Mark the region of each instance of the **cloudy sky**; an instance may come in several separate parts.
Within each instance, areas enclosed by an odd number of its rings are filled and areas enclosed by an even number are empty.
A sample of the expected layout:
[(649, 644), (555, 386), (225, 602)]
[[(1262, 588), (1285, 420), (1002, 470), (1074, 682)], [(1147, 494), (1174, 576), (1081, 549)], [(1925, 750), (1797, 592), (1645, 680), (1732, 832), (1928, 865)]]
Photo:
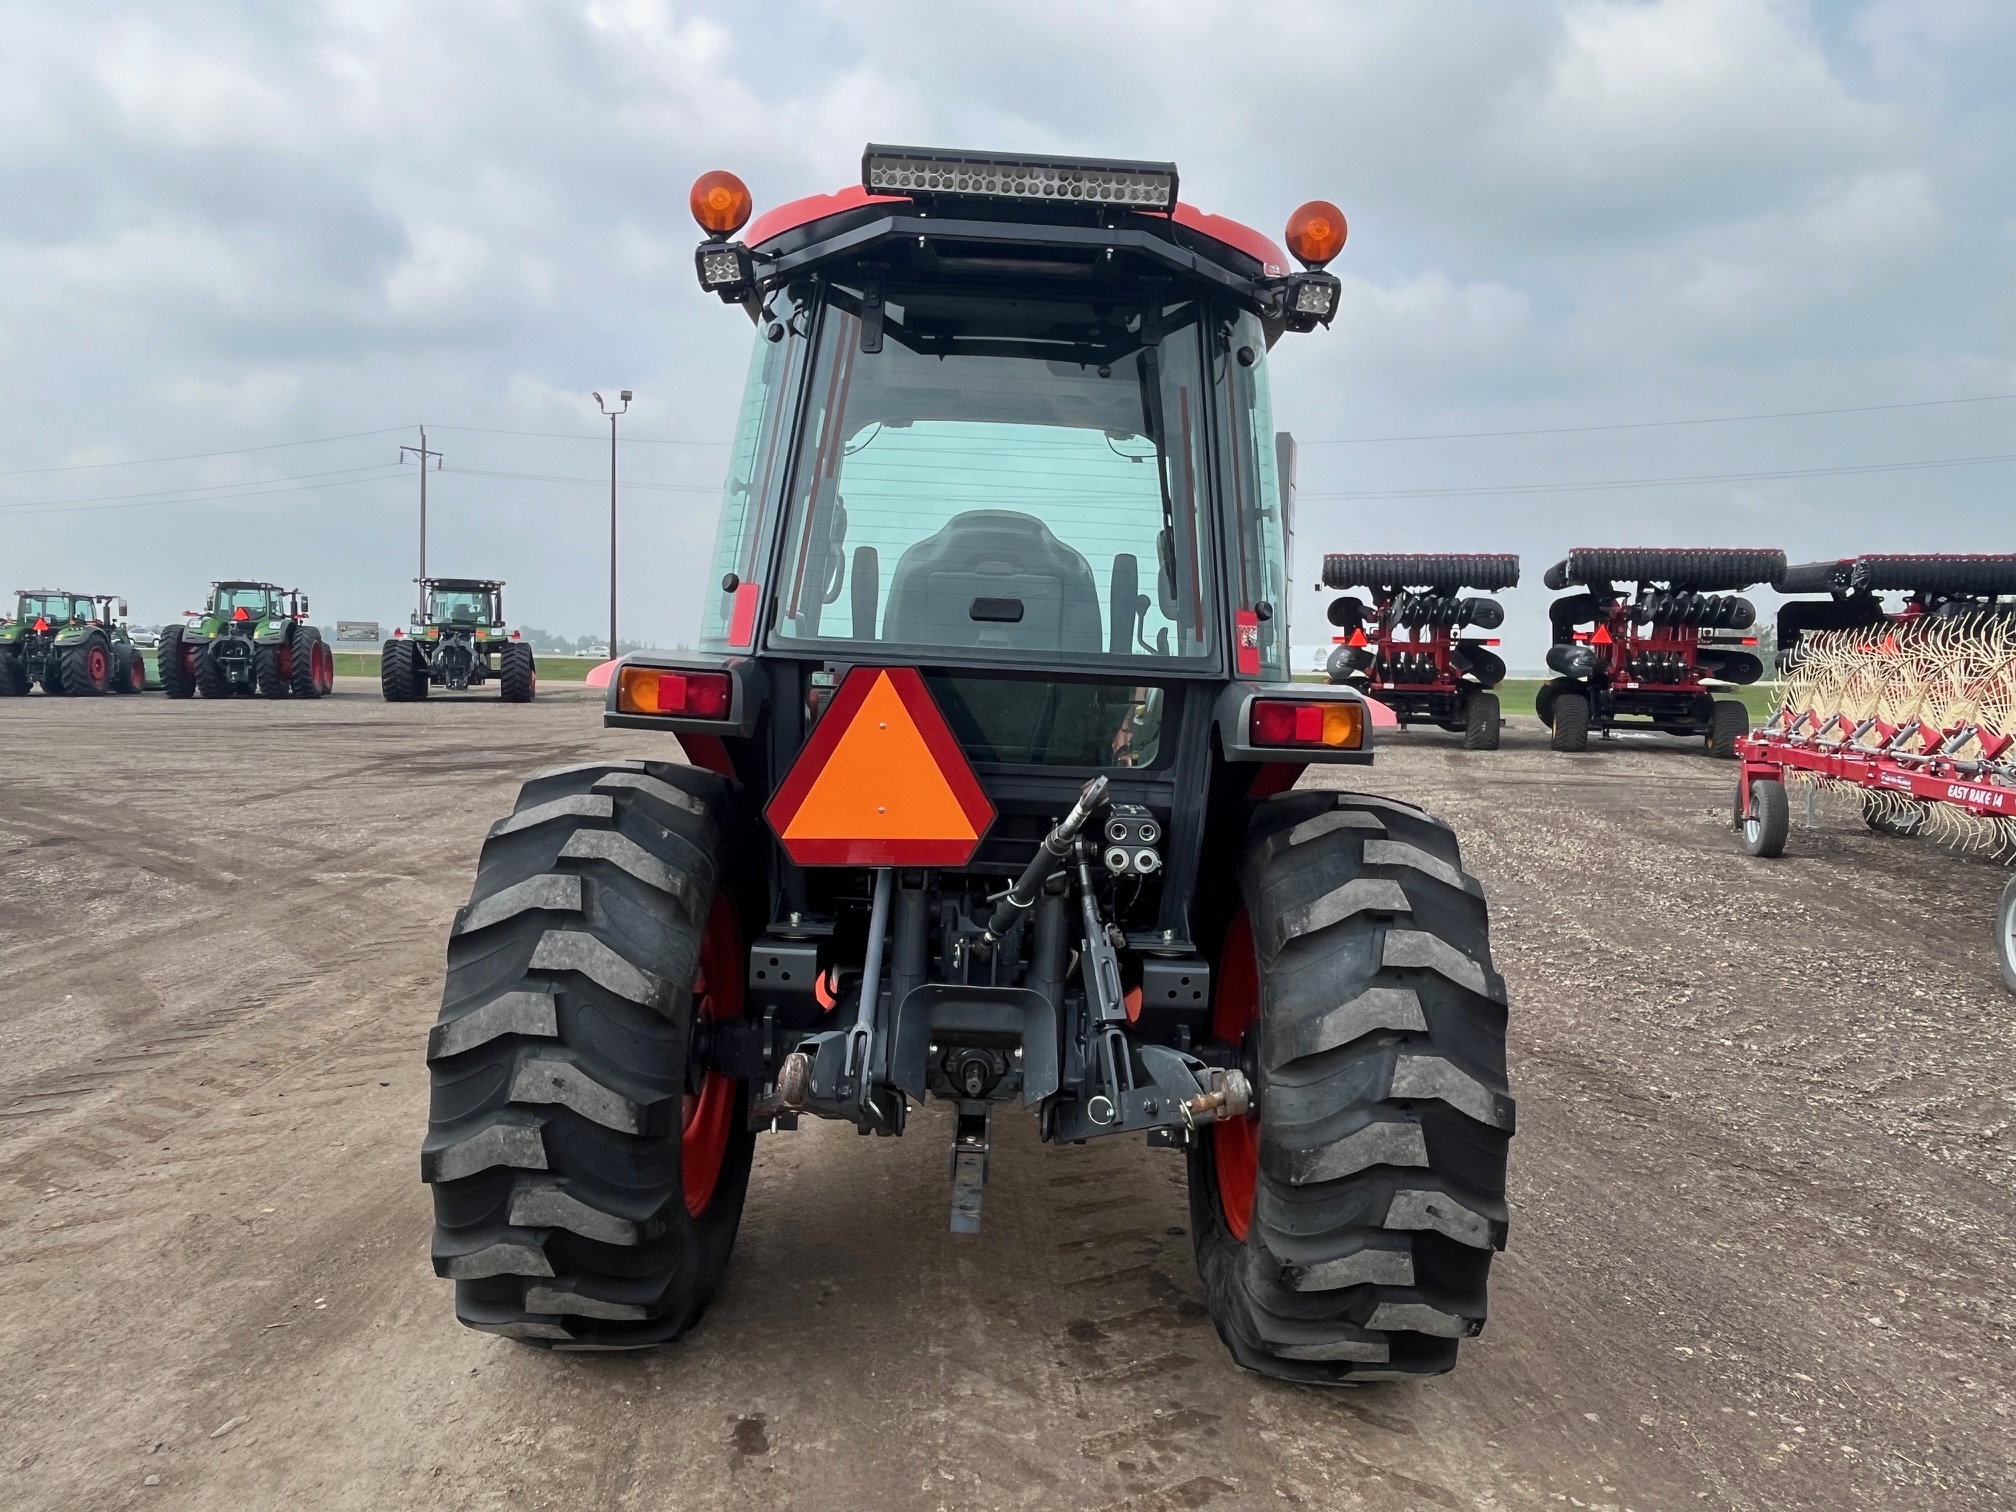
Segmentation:
[(0, 560), (10, 580), (127, 593), (139, 621), (174, 616), (215, 576), (268, 576), (312, 591), (318, 619), (402, 617), (416, 557), (415, 471), (396, 462), (423, 422), (446, 465), (432, 481), (434, 569), (507, 577), (513, 618), (574, 635), (606, 623), (606, 434), (588, 391), (636, 390), (624, 431), (624, 632), (667, 643), (690, 636), (749, 324), (694, 288), (686, 186), (704, 168), (733, 167), (764, 205), (854, 181), (868, 139), (1176, 159), (1188, 200), (1270, 231), (1304, 198), (1333, 197), (1351, 217), (1340, 319), (1276, 351), (1277, 420), (1302, 440), (1297, 639), (1327, 636), (1310, 582), (1323, 549), (1517, 549), (1528, 562), (1510, 657), (1544, 623), (1539, 571), (1571, 544), (1778, 544), (1798, 559), (1873, 550), (2016, 550), (2015, 461), (1889, 467), (2016, 454), (2016, 398), (2016, 366), (2016, 7), (1999, 0), (1527, 0), (1519, 5), (1391, 0), (777, 0), (294, 0), (0, 5)]

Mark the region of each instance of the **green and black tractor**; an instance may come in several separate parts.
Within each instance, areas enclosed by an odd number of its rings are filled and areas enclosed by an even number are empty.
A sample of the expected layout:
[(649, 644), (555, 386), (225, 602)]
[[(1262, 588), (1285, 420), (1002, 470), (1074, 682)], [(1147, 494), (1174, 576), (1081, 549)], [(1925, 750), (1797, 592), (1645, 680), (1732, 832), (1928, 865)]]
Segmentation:
[(13, 616), (0, 621), (0, 695), (25, 695), (38, 683), (49, 694), (139, 693), (146, 689), (145, 659), (128, 635), (126, 601), (109, 596), (46, 589), (20, 591)]
[(317, 698), (333, 691), (334, 657), (318, 629), (308, 622), (308, 595), (270, 583), (234, 580), (213, 582), (204, 610), (186, 612), (187, 625), (169, 625), (162, 630), (156, 661), (161, 685), (171, 698), (248, 696)]
[[(428, 1046), (433, 1103), (419, 1168), (434, 1192), (433, 1260), (465, 1324), (545, 1349), (632, 1349), (678, 1338), (711, 1302), (729, 1264), (757, 1144), (818, 1117), (884, 1137), (924, 1128), (949, 1144), (951, 1230), (979, 1230), (996, 1114), (1025, 1114), (1050, 1145), (1131, 1135), (1187, 1164), (1189, 1217), (1178, 1224), (1163, 1180), (1132, 1161), (1072, 1165), (1096, 1196), (1193, 1245), (1200, 1295), (1233, 1359), (1276, 1378), (1326, 1383), (1445, 1372), (1485, 1321), (1487, 1272), (1507, 1233), (1506, 987), (1489, 952), (1486, 901), (1450, 827), (1415, 805), (1366, 791), (1373, 736), (1361, 691), (1291, 678), (1287, 490), (1268, 392), (1272, 348), (1336, 314), (1343, 214), (1314, 201), (1289, 218), (1287, 244), (1179, 201), (1175, 165), (870, 147), (859, 183), (748, 220), (749, 191), (718, 172), (694, 186), (700, 285), (749, 315), (757, 337), (693, 653), (631, 653), (613, 669), (604, 724), (664, 738), (665, 759), (605, 757), (534, 776), (485, 839), (470, 900), (451, 925), (443, 1003)], [(852, 1218), (890, 1246), (923, 1242), (907, 1200), (870, 1195)], [(807, 1173), (772, 1158), (760, 1179), (789, 1184)], [(910, 1324), (892, 1291), (884, 1327)], [(770, 1213), (812, 1199), (773, 1192)]]
[(503, 701), (525, 703), (534, 699), (538, 682), (533, 648), (506, 626), (501, 607), (503, 581), (453, 578), (427, 578), (421, 582), (426, 609), (411, 616), (412, 634), (395, 629), (381, 650), (381, 687), (387, 702), (425, 699), (431, 686), (461, 692), (495, 680)]

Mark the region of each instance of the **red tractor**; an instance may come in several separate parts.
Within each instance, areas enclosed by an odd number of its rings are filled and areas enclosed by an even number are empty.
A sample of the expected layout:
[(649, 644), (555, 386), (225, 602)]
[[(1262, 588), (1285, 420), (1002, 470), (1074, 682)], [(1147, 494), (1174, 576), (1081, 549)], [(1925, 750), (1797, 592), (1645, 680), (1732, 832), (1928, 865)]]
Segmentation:
[(471, 900), (454, 921), (442, 1010), (429, 1047), (434, 1103), (421, 1166), (435, 1196), (434, 1262), (466, 1324), (546, 1348), (607, 1349), (663, 1344), (687, 1330), (722, 1284), (758, 1139), (819, 1117), (892, 1138), (921, 1123), (951, 1148), (950, 1227), (979, 1228), (996, 1112), (1023, 1110), (1052, 1144), (1128, 1135), (1184, 1153), (1202, 1294), (1233, 1357), (1267, 1375), (1319, 1382), (1446, 1371), (1484, 1322), (1486, 1272), (1506, 1233), (1506, 987), (1490, 962), (1485, 901), (1449, 828), (1411, 804), (1299, 778), (1371, 761), (1368, 710), (1355, 689), (1294, 682), (1289, 672), (1284, 502), (1267, 383), (1272, 346), (1333, 317), (1344, 216), (1318, 201), (1289, 219), (1288, 246), (1179, 201), (1175, 165), (869, 147), (860, 183), (749, 219), (748, 189), (719, 172), (694, 186), (700, 284), (752, 319), (756, 336), (695, 654), (631, 654), (611, 678), (605, 723), (665, 737), (666, 760), (605, 760), (535, 776), (485, 843)]
[(1464, 588), (1498, 592), (1518, 586), (1519, 559), (1512, 554), (1330, 554), (1324, 558), (1323, 586), (1334, 589), (1363, 586), (1371, 591), (1371, 605), (1352, 595), (1333, 600), (1327, 615), (1340, 632), (1326, 668), (1330, 682), (1355, 687), (1391, 708), (1401, 726), (1422, 722), (1463, 734), (1466, 750), (1497, 750), (1502, 720), (1496, 688), (1507, 672), (1495, 649), (1500, 641), (1473, 633), (1503, 625), (1503, 605), (1490, 597), (1462, 596)]
[(1543, 581), (1550, 590), (1581, 589), (1550, 604), (1553, 639), (1545, 663), (1557, 675), (1536, 694), (1536, 713), (1550, 727), (1555, 751), (1583, 752), (1591, 730), (1638, 729), (1703, 739), (1711, 755), (1730, 760), (1750, 724), (1745, 703), (1718, 693), (1757, 681), (1764, 668), (1754, 633), (1755, 606), (1739, 592), (1759, 583), (1776, 583), (1787, 569), (1783, 551), (1764, 549), (1634, 549), (1578, 548), (1547, 570)]

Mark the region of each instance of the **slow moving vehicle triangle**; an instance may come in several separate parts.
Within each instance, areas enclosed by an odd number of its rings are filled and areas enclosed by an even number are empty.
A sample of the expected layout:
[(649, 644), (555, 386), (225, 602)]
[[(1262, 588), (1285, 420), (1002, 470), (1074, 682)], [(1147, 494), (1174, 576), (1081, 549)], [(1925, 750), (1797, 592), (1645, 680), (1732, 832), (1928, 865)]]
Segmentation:
[(850, 671), (765, 812), (792, 860), (800, 865), (959, 866), (967, 863), (994, 818), (994, 809), (916, 669), (860, 667)]

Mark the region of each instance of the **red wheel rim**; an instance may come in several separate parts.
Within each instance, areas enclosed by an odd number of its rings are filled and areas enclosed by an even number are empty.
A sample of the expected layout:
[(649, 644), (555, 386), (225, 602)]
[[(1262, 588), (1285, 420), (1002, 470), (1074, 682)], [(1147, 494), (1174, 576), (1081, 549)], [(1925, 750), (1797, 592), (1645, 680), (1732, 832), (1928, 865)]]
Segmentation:
[[(687, 1092), (682, 1101), (681, 1167), (686, 1208), (697, 1219), (710, 1205), (723, 1167), (738, 1099), (736, 1082), (710, 1068), (698, 1093)], [(717, 895), (709, 915), (692, 990), (694, 1022), (734, 1020), (742, 1016), (743, 995), (739, 929), (732, 901)]]
[(105, 684), (109, 675), (109, 659), (103, 648), (93, 645), (87, 657), (87, 675), (94, 686)]
[[(1220, 1205), (1226, 1227), (1235, 1239), (1245, 1241), (1251, 1221), (1257, 1177), (1259, 1134), (1257, 1119), (1250, 1117), (1212, 1124), (1213, 1158)], [(1211, 1027), (1213, 1038), (1240, 1045), (1258, 1011), (1258, 969), (1248, 914), (1242, 906), (1228, 928), (1219, 964), (1219, 980)]]
[(129, 679), (132, 689), (136, 692), (144, 691), (146, 678), (144, 662), (136, 652), (132, 660), (129, 673)]

